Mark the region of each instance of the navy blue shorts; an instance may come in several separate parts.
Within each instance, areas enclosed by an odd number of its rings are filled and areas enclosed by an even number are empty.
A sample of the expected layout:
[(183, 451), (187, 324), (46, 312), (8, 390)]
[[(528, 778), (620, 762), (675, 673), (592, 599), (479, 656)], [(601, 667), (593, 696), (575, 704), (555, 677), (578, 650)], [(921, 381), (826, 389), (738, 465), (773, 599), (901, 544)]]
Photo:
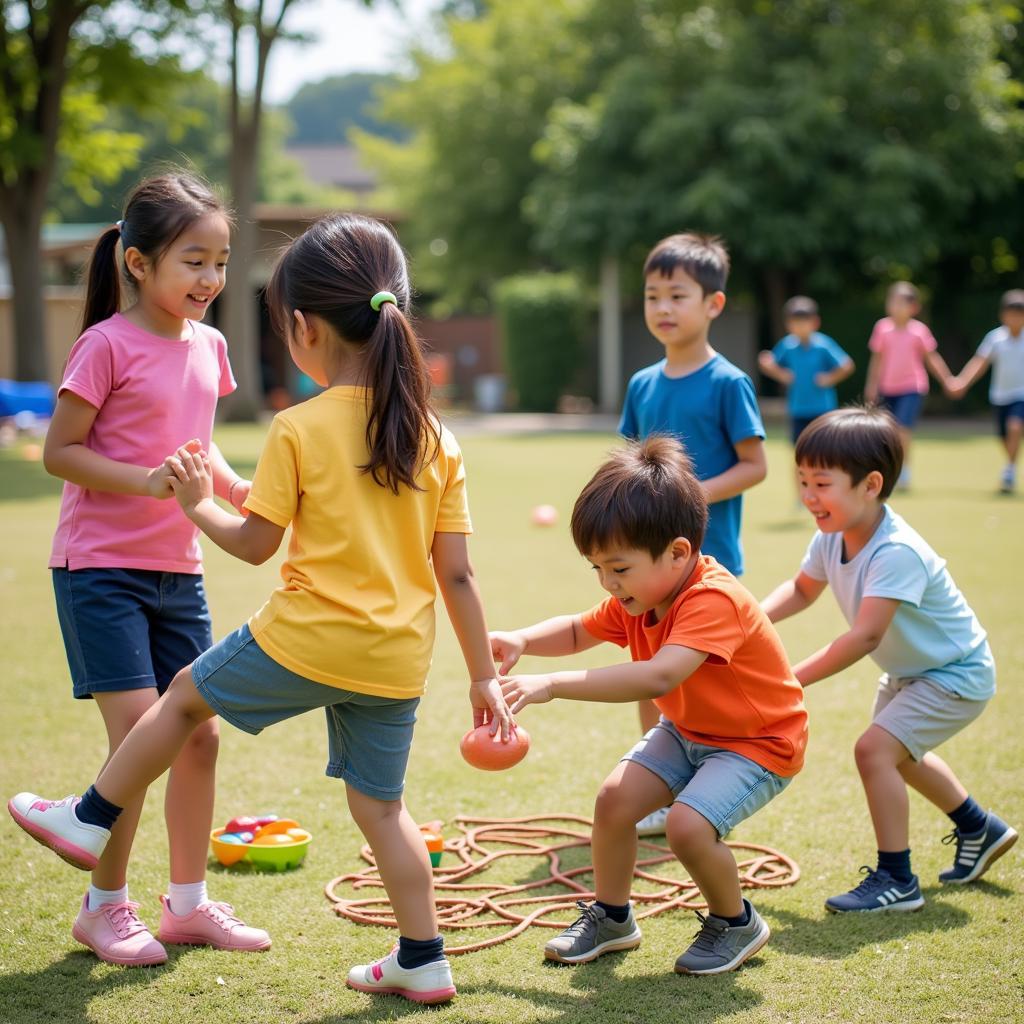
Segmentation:
[(155, 687), (162, 695), (176, 674), (212, 645), (212, 630), (202, 575), (145, 570), (108, 568), (71, 570), (59, 568), (52, 570), (58, 617), (63, 637), (76, 699), (86, 699), (99, 692), (114, 692)]
[(1003, 405), (997, 405), (993, 406), (996, 419), (997, 432), (1001, 438), (1005, 439), (1007, 436), (1007, 426), (1008, 420), (1012, 418), (1020, 420), (1024, 420), (1024, 400), (1019, 400)]
[(791, 442), (795, 445), (802, 431), (819, 417), (815, 416), (792, 416), (790, 421), (791, 433)]
[(915, 425), (920, 414), (925, 396), (916, 392), (893, 395), (880, 395), (879, 399), (882, 406), (889, 411), (900, 425), (909, 429)]

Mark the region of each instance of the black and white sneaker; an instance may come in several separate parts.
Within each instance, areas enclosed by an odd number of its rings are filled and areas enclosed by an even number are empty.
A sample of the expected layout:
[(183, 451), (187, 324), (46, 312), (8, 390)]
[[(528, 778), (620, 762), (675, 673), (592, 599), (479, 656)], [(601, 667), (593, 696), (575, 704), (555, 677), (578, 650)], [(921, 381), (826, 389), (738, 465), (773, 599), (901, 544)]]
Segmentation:
[(956, 828), (941, 841), (946, 844), (956, 842), (956, 852), (952, 868), (939, 874), (939, 881), (948, 884), (965, 884), (979, 878), (994, 862), (1011, 848), (1018, 838), (1018, 832), (990, 811), (983, 829), (975, 833), (965, 834)]
[(913, 911), (922, 908), (924, 901), (917, 876), (911, 876), (910, 882), (899, 882), (888, 871), (862, 866), (861, 872), (867, 874), (862, 882), (849, 892), (828, 898), (825, 902), (826, 909), (832, 913), (895, 911)]

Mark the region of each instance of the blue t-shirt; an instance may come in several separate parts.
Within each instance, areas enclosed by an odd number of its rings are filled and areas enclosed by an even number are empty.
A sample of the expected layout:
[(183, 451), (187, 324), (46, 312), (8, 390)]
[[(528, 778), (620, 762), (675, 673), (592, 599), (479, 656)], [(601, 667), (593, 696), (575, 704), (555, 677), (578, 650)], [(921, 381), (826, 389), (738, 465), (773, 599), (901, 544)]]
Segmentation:
[[(737, 443), (752, 437), (764, 438), (765, 434), (752, 384), (748, 376), (718, 353), (702, 367), (684, 377), (670, 378), (664, 374), (665, 360), (637, 372), (629, 381), (618, 432), (628, 439), (644, 438), (656, 432), (674, 435), (684, 443), (699, 479), (705, 480), (720, 474), (739, 462), (735, 449)], [(707, 531), (701, 551), (713, 557), (736, 576), (743, 572), (743, 557), (740, 537), (742, 494), (710, 506)]]
[(835, 409), (838, 405), (835, 387), (822, 387), (816, 384), (814, 379), (817, 374), (834, 370), (848, 361), (849, 357), (831, 337), (820, 332), (813, 332), (806, 346), (793, 334), (786, 335), (773, 348), (772, 355), (778, 365), (791, 371), (794, 375), (794, 379), (787, 389), (787, 407), (791, 416), (802, 418), (814, 417)]
[(841, 533), (815, 533), (800, 569), (810, 578), (828, 583), (846, 620), (852, 625), (864, 597), (893, 598), (901, 602), (885, 635), (870, 657), (892, 677), (925, 677), (966, 699), (988, 699), (995, 691), (995, 667), (985, 632), (946, 568), (946, 564), (904, 520), (885, 505), (883, 519), (865, 547), (849, 562), (842, 561), (843, 542)]

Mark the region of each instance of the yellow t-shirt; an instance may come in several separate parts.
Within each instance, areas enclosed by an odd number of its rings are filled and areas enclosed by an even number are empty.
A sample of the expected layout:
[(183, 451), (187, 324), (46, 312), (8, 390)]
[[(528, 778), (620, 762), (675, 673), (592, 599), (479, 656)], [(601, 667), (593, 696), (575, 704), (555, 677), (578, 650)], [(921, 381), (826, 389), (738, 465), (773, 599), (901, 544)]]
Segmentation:
[(366, 389), (346, 386), (333, 388), (275, 416), (256, 469), (247, 508), (281, 527), (292, 526), (287, 558), (280, 569), (283, 583), (248, 623), (260, 648), (281, 665), (315, 682), (390, 698), (411, 698), (423, 693), (434, 641), (436, 584), (429, 555), (435, 532), (472, 533), (466, 496), (464, 466), (456, 439), (443, 427), (438, 457), (418, 476), (419, 492), (403, 486), (396, 495), (357, 468), (368, 459), (365, 435), (367, 419)]

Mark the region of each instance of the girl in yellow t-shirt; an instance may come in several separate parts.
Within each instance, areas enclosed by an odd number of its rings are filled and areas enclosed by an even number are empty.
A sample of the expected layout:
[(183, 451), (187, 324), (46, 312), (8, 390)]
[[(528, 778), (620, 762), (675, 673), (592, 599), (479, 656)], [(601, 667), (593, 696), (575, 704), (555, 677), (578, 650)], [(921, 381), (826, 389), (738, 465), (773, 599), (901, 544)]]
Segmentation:
[(289, 525), (292, 531), (280, 585), (247, 624), (212, 647), (176, 676), (166, 694), (138, 722), (82, 798), (53, 803), (24, 792), (10, 802), (11, 811), (25, 830), (81, 868), (94, 865), (122, 808), (167, 769), (194, 729), (216, 715), (250, 733), (316, 707), (326, 710), (330, 753), (327, 774), (344, 780), (353, 817), (373, 850), (400, 928), (399, 946), (378, 962), (351, 968), (347, 984), (361, 991), (395, 993), (422, 1003), (444, 1002), (456, 994), (437, 925), (430, 862), (418, 828), (404, 807), (402, 792), (415, 715), (428, 670), (434, 634), (435, 581), (440, 587), (469, 669), (474, 717), (493, 722), (507, 740), (512, 721), (494, 673), (483, 610), (466, 547), (470, 526), (462, 459), (457, 443), (430, 410), (428, 375), (418, 341), (406, 317), (410, 291), (404, 254), (387, 226), (367, 218), (340, 214), (315, 223), (280, 256), (268, 289), (269, 306), (296, 366), (326, 390), (275, 417), (245, 505), (245, 519), (215, 505), (208, 457), (183, 446), (167, 460), (176, 496), (189, 519), (225, 551), (257, 565), (275, 554)]

